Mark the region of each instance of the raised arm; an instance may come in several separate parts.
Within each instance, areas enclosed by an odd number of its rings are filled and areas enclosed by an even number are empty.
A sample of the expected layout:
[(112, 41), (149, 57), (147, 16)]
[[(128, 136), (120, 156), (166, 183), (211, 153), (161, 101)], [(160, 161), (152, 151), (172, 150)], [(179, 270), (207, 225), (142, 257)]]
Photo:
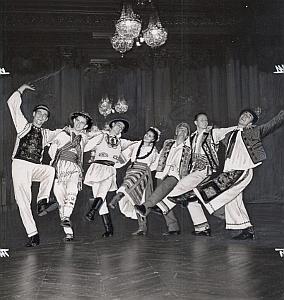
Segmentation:
[(16, 91), (11, 95), (7, 102), (13, 121), (18, 135), (19, 134), (24, 130), (24, 128), (27, 126), (28, 122), (27, 120), (23, 114), (21, 108), (22, 101), (21, 96), (26, 89), (33, 90), (34, 90), (34, 87), (24, 84)]
[(222, 140), (223, 140), (225, 136), (227, 133), (232, 131), (236, 129), (238, 127), (236, 126), (231, 126), (233, 127), (221, 128), (213, 128), (212, 131), (213, 138), (215, 143), (217, 144)]

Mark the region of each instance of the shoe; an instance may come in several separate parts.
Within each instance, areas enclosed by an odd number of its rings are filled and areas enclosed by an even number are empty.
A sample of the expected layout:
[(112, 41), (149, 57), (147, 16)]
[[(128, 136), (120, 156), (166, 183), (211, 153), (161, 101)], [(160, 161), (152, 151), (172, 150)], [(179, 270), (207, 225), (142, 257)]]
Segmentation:
[(74, 238), (73, 234), (66, 234), (65, 238), (64, 236), (64, 241), (66, 242), (70, 242), (74, 240)]
[(193, 231), (192, 234), (196, 236), (207, 236), (207, 237), (211, 236), (211, 229), (205, 229), (207, 230), (199, 231)]
[(109, 207), (112, 207), (110, 208), (115, 209), (119, 201), (125, 196), (124, 193), (118, 192), (112, 199), (110, 203), (109, 202)]
[(140, 216), (145, 217), (146, 217), (146, 213), (147, 213), (146, 207), (142, 204), (140, 205), (134, 205), (134, 207), (136, 211)]
[(152, 207), (151, 206), (150, 211), (156, 214), (164, 216), (162, 215), (164, 215), (162, 210), (156, 205)]
[(71, 218), (65, 217), (67, 218), (62, 219), (60, 225), (63, 227), (72, 227), (72, 223), (70, 219)]
[(183, 194), (176, 196), (171, 196), (167, 197), (167, 199), (176, 204), (182, 205), (181, 206), (186, 208), (190, 202), (194, 202), (199, 200), (193, 191), (190, 191)]
[(39, 234), (35, 234), (37, 235), (34, 235), (28, 238), (28, 240), (26, 244), (24, 245), (27, 247), (34, 247), (40, 244), (40, 239)]
[(134, 236), (143, 236), (147, 234), (147, 232), (141, 229), (139, 229), (131, 234)]
[(237, 240), (245, 240), (249, 239), (254, 240), (255, 238), (255, 233), (253, 227), (248, 227), (250, 228), (243, 229), (239, 235), (233, 237), (232, 239)]
[(94, 221), (94, 218), (97, 211), (99, 210), (103, 203), (103, 199), (100, 197), (96, 197), (98, 198), (95, 198), (91, 207), (91, 208), (85, 216), (86, 220), (91, 221), (89, 222)]
[(37, 212), (38, 216), (43, 216), (52, 211), (56, 210), (58, 207), (59, 206), (57, 201), (52, 198), (49, 199), (49, 203), (47, 200), (47, 198), (46, 198), (38, 201), (37, 206)]
[(176, 235), (180, 235), (181, 231), (179, 230), (175, 230), (177, 231), (168, 231), (161, 234), (164, 236), (169, 236)]

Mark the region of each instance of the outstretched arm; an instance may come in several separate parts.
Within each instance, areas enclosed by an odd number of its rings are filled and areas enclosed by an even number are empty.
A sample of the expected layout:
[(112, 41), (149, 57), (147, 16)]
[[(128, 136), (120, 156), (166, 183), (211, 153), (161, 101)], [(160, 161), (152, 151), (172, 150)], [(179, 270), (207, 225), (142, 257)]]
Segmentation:
[(260, 134), (261, 138), (263, 138), (271, 133), (283, 125), (284, 121), (284, 110), (281, 110), (275, 117), (266, 123), (259, 126), (258, 127), (259, 132), (260, 130)]
[(35, 90), (34, 87), (26, 84), (24, 84), (15, 91), (10, 97), (7, 102), (13, 121), (17, 132), (18, 134), (22, 132), (27, 125), (28, 123), (27, 119), (25, 117), (22, 112), (21, 107), (22, 101), (21, 96), (26, 89), (33, 90)]

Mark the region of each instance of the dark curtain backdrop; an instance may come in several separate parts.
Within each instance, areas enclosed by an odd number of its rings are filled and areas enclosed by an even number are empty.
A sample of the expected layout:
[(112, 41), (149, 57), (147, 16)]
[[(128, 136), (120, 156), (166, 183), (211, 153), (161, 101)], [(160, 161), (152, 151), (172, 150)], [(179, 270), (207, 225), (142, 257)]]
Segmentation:
[[(11, 156), (15, 139), (15, 130), (6, 103), (10, 94), (24, 82), (33, 82), (37, 89), (36, 93), (26, 92), (23, 98), (23, 111), (30, 120), (33, 106), (39, 103), (48, 104), (53, 112), (47, 124), (51, 129), (61, 127), (68, 123), (69, 114), (74, 111), (84, 110), (92, 114), (99, 127), (114, 118), (121, 117), (128, 119), (131, 125), (126, 137), (134, 139), (141, 138), (148, 126), (157, 126), (162, 132), (160, 147), (164, 139), (174, 136), (175, 126), (180, 122), (185, 121), (189, 123), (194, 131), (193, 116), (200, 111), (207, 112), (211, 123), (219, 127), (235, 125), (240, 111), (244, 107), (262, 107), (261, 124), (273, 117), (283, 107), (284, 85), (284, 75), (273, 74), (275, 58), (282, 55), (284, 49), (264, 50), (228, 48), (207, 50), (196, 50), (188, 49), (181, 55), (152, 57), (134, 65), (120, 64), (107, 65), (100, 68), (83, 65), (69, 59), (61, 58), (51, 49), (44, 53), (29, 50), (25, 52), (20, 49), (15, 53), (6, 56), (7, 66), (13, 75), (1, 77), (0, 128), (0, 170), (1, 196), (0, 206), (5, 207), (15, 205), (11, 179)], [(284, 155), (282, 150), (284, 145), (283, 137), (284, 129), (282, 128), (264, 140), (268, 158), (261, 167), (256, 169), (253, 181), (245, 193), (245, 198), (251, 202), (265, 202), (282, 201), (284, 194), (283, 180), (284, 170), (283, 159)], [(116, 102), (119, 95), (123, 94), (129, 105), (127, 113), (121, 115), (117, 113), (104, 117), (99, 114), (97, 107), (101, 97), (106, 94)]]

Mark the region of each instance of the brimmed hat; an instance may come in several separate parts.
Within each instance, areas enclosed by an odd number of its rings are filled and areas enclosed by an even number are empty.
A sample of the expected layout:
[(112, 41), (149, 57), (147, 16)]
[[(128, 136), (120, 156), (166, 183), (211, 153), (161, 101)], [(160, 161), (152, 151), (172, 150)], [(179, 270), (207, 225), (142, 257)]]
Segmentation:
[(242, 110), (239, 115), (240, 116), (245, 112), (249, 112), (253, 117), (252, 125), (253, 124), (254, 124), (258, 121), (259, 117), (259, 114), (258, 114), (253, 110), (249, 108), (246, 108)]
[(87, 113), (85, 112), (73, 112), (70, 116), (70, 120), (73, 121), (73, 119), (79, 117), (77, 116), (81, 116), (84, 117), (87, 121), (87, 126), (86, 130), (90, 129), (92, 127), (93, 123), (92, 117)]
[(34, 112), (39, 109), (43, 109), (43, 110), (47, 111), (48, 115), (49, 118), (50, 114), (50, 111), (48, 107), (49, 106), (47, 106), (43, 104), (38, 104), (40, 105), (36, 105), (33, 110), (33, 112)]
[(125, 127), (124, 128), (122, 131), (122, 133), (126, 133), (128, 131), (129, 127), (129, 122), (127, 120), (123, 119), (117, 119), (110, 121), (109, 126), (111, 128), (113, 127), (115, 123), (119, 122), (123, 123)]

